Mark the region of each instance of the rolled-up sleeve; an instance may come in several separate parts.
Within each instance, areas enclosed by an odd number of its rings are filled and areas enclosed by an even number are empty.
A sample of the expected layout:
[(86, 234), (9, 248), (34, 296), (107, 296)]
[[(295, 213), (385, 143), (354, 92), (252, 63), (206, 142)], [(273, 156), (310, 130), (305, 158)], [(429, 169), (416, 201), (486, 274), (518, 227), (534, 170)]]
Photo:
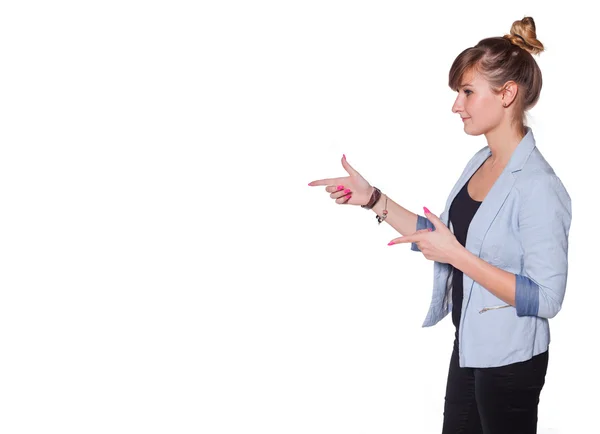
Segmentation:
[[(434, 232), (435, 228), (432, 222), (428, 219), (427, 218), (417, 214), (417, 218), (416, 231), (429, 228)], [(411, 250), (416, 251), (420, 251), (416, 243), (411, 243)]]
[(571, 199), (559, 178), (553, 174), (548, 174), (531, 182), (520, 206), (518, 222), (523, 256), (523, 272), (516, 275), (515, 305), (518, 316), (533, 316), (552, 318), (560, 311), (565, 294), (568, 270), (568, 239), (571, 222)]

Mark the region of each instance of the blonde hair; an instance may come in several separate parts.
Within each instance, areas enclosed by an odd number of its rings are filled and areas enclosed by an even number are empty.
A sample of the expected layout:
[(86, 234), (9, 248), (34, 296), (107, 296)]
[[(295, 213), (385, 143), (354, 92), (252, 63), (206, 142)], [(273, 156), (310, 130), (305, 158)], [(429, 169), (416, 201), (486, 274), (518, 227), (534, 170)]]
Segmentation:
[(527, 51), (532, 54), (538, 54), (545, 50), (542, 43), (537, 39), (535, 23), (532, 17), (526, 17), (521, 20), (515, 21), (511, 27), (510, 34), (503, 36), (513, 44)]
[(458, 90), (463, 76), (468, 71), (474, 70), (485, 77), (494, 92), (500, 93), (507, 81), (514, 81), (518, 86), (518, 91), (514, 103), (514, 117), (512, 121), (518, 124), (523, 132), (525, 124), (525, 112), (535, 106), (539, 99), (542, 86), (542, 75), (540, 69), (532, 55), (541, 53), (544, 49), (543, 45), (537, 38), (535, 22), (532, 17), (526, 17), (513, 23), (509, 34), (499, 37), (485, 38), (473, 47), (468, 48), (459, 54), (452, 64), (449, 74), (449, 85), (451, 89)]

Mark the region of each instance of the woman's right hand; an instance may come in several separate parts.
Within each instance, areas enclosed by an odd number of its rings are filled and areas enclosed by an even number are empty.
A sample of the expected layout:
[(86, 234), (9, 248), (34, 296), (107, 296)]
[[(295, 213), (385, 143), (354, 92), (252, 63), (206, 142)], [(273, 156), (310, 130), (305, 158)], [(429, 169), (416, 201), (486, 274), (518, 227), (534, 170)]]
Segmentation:
[(308, 186), (326, 186), (325, 190), (329, 193), (331, 198), (338, 204), (365, 205), (369, 202), (374, 189), (346, 160), (344, 154), (341, 161), (343, 167), (349, 175), (345, 177), (316, 180), (309, 183)]

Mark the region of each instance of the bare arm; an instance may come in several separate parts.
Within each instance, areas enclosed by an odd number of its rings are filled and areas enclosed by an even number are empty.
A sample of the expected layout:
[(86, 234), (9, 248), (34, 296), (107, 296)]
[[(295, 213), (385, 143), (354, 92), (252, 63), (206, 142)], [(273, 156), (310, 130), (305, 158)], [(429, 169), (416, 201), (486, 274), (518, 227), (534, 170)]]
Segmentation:
[[(386, 222), (402, 235), (407, 235), (415, 232), (418, 218), (416, 214), (406, 209), (392, 200), (391, 198), (387, 197), (387, 209), (388, 213), (384, 222)], [(372, 209), (376, 214), (381, 216), (386, 202), (386, 196), (384, 192)]]
[(512, 306), (516, 306), (515, 294), (516, 286), (515, 274), (506, 271), (494, 266), (474, 255), (465, 248), (461, 246), (457, 246), (457, 250), (452, 261), (453, 266), (458, 269), (499, 298)]

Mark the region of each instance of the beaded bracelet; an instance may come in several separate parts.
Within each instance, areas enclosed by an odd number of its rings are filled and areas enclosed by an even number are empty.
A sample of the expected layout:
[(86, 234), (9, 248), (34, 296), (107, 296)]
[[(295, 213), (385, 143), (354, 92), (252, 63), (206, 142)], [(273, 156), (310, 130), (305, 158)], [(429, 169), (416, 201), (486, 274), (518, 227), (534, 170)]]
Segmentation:
[[(374, 205), (378, 202), (382, 194), (380, 190), (375, 186), (371, 197), (369, 201), (366, 205), (361, 205), (362, 208), (367, 209), (372, 209)], [(388, 197), (385, 194), (385, 204), (384, 209), (382, 213), (382, 216), (376, 215), (377, 220), (380, 225), (386, 218), (388, 214), (387, 207), (387, 201)]]
[(388, 214), (387, 205), (387, 195), (385, 195), (385, 204), (384, 208), (382, 212), (382, 216), (376, 215), (376, 216), (378, 223), (379, 224), (380, 224), (386, 219)]

